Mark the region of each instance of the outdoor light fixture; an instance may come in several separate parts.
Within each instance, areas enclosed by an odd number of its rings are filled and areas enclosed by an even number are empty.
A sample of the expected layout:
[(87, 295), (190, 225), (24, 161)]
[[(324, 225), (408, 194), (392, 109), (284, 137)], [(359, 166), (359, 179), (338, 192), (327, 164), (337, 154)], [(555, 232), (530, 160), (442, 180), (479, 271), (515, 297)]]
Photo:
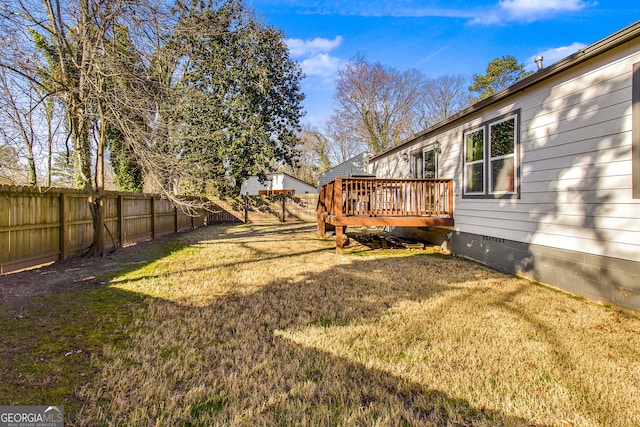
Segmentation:
[(436, 140), (433, 145), (434, 149), (434, 151), (438, 154), (440, 154), (442, 152), (441, 149), (441, 145), (440, 141)]
[(409, 155), (405, 152), (403, 152), (402, 155), (402, 159), (406, 162), (410, 161), (409, 160)]

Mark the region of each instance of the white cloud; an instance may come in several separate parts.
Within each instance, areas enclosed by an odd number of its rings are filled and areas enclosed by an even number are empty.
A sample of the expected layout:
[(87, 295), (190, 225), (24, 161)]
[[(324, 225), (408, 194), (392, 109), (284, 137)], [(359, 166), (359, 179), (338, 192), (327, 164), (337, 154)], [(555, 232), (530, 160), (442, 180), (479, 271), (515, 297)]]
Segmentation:
[(509, 20), (524, 21), (531, 21), (556, 13), (578, 11), (590, 6), (590, 3), (580, 0), (501, 0), (498, 5), (499, 10), (503, 12)]
[(326, 53), (320, 53), (306, 59), (301, 62), (303, 72), (308, 76), (318, 76), (326, 78), (330, 78), (334, 76), (342, 64), (343, 61)]
[(434, 17), (471, 18), (477, 14), (468, 7), (452, 8), (444, 8), (437, 5), (431, 5), (435, 1), (415, 0), (315, 0), (311, 1), (291, 0), (249, 0), (250, 4), (261, 10), (287, 11), (301, 14), (316, 15), (330, 15), (376, 17)]
[(327, 53), (340, 46), (343, 41), (343, 37), (339, 35), (332, 40), (325, 38), (316, 37), (316, 38), (309, 40), (290, 38), (285, 41), (293, 57), (301, 57), (305, 56), (316, 55), (319, 53)]
[(486, 12), (481, 14), (470, 23), (475, 24), (490, 25), (514, 21), (519, 22), (530, 22), (546, 18), (563, 13), (579, 11), (597, 4), (595, 2), (580, 0), (500, 0), (497, 5)]
[(548, 49), (530, 57), (527, 61), (526, 66), (528, 70), (534, 71), (538, 68), (535, 62), (535, 58), (539, 56), (543, 56), (543, 63), (545, 67), (547, 67), (571, 55), (587, 46), (586, 44), (575, 42), (570, 45), (553, 48)]
[(343, 37), (339, 35), (332, 39), (318, 37), (311, 39), (302, 39), (290, 38), (286, 40), (289, 49), (292, 57), (297, 58), (301, 65), (303, 71), (307, 77), (319, 77), (323, 84), (331, 83), (336, 75), (339, 68), (343, 65), (344, 61), (337, 57), (329, 54), (343, 43)]
[(292, 9), (301, 14), (382, 17), (433, 17), (469, 19), (472, 24), (490, 25), (511, 22), (529, 22), (546, 18), (562, 13), (579, 11), (597, 4), (597, 0), (497, 0), (493, 6), (470, 2), (462, 2), (465, 6), (451, 2), (444, 7), (435, 3), (448, 3), (419, 0), (352, 0), (348, 1), (338, 0), (319, 0), (311, 1), (289, 0), (252, 0), (268, 6), (278, 8), (286, 7)]

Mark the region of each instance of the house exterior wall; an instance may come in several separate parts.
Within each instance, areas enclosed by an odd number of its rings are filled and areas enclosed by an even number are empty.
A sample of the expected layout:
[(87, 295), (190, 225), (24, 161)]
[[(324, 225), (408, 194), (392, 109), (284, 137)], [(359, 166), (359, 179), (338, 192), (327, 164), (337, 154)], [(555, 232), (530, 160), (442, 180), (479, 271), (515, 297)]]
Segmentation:
[(267, 179), (264, 184), (260, 183), (257, 176), (251, 176), (241, 185), (241, 194), (258, 195), (260, 190), (294, 190), (296, 194), (303, 194), (308, 193), (312, 194), (317, 192), (315, 187), (283, 173), (279, 173), (277, 174), (267, 174)]
[(366, 152), (363, 152), (334, 167), (320, 174), (318, 178), (318, 189), (324, 185), (340, 177), (349, 177), (354, 174), (361, 175), (369, 173), (365, 160)]
[[(396, 230), (414, 238), (424, 235), (446, 245), (456, 254), (474, 259), (505, 271), (519, 273), (541, 282), (592, 298), (610, 301), (625, 307), (640, 310), (640, 200), (632, 197), (632, 72), (634, 64), (640, 62), (640, 40), (636, 38), (485, 106), (393, 150), (371, 160), (372, 169), (378, 177), (413, 177), (412, 162), (403, 161), (402, 154), (414, 155), (437, 139), (443, 151), (438, 155), (439, 177), (453, 178), (455, 191), (454, 210), (455, 228), (447, 230)], [(487, 121), (514, 112), (519, 113), (519, 195), (515, 197), (491, 198), (469, 198), (463, 196), (463, 132)]]
[(313, 186), (288, 175), (283, 175), (284, 181), (283, 185), (283, 189), (294, 189), (296, 194), (303, 194), (307, 193), (310, 194), (314, 194), (318, 192), (315, 186)]
[(269, 179), (266, 180), (264, 184), (260, 183), (257, 176), (250, 176), (243, 183), (241, 187), (241, 194), (246, 195), (244, 194), (253, 195), (258, 195), (259, 190), (274, 190), (278, 188), (273, 188), (273, 181)]

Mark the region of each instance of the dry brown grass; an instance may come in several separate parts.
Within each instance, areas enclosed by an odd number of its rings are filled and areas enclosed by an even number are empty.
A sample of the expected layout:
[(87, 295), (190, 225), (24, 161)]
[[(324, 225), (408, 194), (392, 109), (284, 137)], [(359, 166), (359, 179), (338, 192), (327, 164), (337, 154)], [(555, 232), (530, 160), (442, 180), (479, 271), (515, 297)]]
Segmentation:
[(303, 425), (452, 425), (471, 426), (509, 425), (640, 426), (640, 317), (636, 314), (601, 306), (455, 258), (416, 251), (372, 251), (365, 256), (335, 255), (331, 241), (319, 239), (312, 224), (277, 225), (214, 226), (174, 238), (167, 255), (112, 278), (108, 287), (122, 295), (144, 296), (120, 341), (94, 355), (95, 377), (77, 393), (83, 403), (71, 418), (76, 425)]

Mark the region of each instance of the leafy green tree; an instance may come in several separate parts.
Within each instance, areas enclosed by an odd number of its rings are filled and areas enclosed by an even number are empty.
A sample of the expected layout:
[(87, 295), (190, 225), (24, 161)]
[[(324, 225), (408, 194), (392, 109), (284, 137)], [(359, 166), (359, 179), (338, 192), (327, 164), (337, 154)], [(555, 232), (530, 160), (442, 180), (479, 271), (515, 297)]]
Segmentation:
[(125, 144), (122, 134), (115, 129), (109, 135), (110, 163), (113, 169), (115, 175), (114, 179), (116, 187), (118, 191), (131, 192), (141, 192), (143, 187), (143, 172), (141, 167), (138, 163), (130, 147)]
[(73, 153), (62, 152), (53, 157), (51, 171), (51, 186), (68, 188), (73, 186), (74, 178), (74, 172)]
[(477, 92), (479, 95), (478, 101), (484, 99), (510, 86), (533, 73), (525, 71), (525, 65), (518, 62), (516, 58), (510, 55), (506, 55), (492, 60), (488, 65), (486, 69), (486, 74), (482, 75), (476, 74), (473, 75), (473, 84), (468, 88), (472, 92)]
[(27, 169), (24, 165), (20, 164), (20, 156), (13, 146), (4, 143), (5, 138), (2, 131), (0, 131), (1, 138), (0, 139), (0, 178), (4, 178), (14, 183), (22, 183), (28, 175)]
[(171, 151), (177, 155), (179, 179), (202, 191), (208, 182), (215, 181), (223, 192), (238, 192), (244, 179), (253, 174), (262, 174), (276, 165), (294, 165), (297, 155), (299, 121), (302, 115), (300, 83), (303, 76), (299, 65), (290, 59), (282, 32), (259, 22), (240, 0), (229, 0), (216, 5), (194, 1), (189, 4), (179, 3), (180, 15), (174, 43), (183, 50), (180, 87), (188, 97), (180, 105), (173, 120), (179, 124), (180, 134), (171, 143)]
[(110, 102), (116, 99), (120, 100), (117, 110), (106, 108), (105, 113), (107, 146), (110, 154), (110, 162), (115, 175), (115, 183), (118, 191), (139, 192), (143, 189), (143, 170), (135, 155), (134, 144), (129, 144), (122, 127), (128, 127), (123, 123), (134, 123), (133, 127), (139, 129), (145, 127), (145, 117), (129, 102), (122, 102), (140, 93), (139, 87), (142, 83), (141, 76), (145, 76), (146, 70), (141, 55), (136, 49), (131, 39), (128, 27), (118, 23), (113, 30), (113, 35), (105, 42), (105, 51), (107, 59), (105, 68), (110, 69), (105, 78), (103, 92), (109, 94)]

